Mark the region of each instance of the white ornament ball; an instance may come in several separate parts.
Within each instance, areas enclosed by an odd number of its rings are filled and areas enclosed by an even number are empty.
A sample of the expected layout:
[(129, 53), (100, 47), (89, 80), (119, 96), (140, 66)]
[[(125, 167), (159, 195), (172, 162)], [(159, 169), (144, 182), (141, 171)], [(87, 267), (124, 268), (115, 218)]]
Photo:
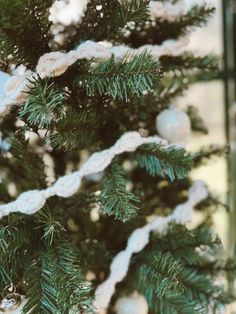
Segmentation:
[(173, 107), (170, 107), (170, 108), (163, 111), (156, 117), (156, 127), (158, 132), (163, 138), (167, 140), (171, 143), (181, 143), (186, 142), (187, 139), (190, 134), (191, 130), (191, 125), (190, 120), (187, 114), (184, 112), (180, 110)]
[(117, 314), (148, 314), (148, 305), (146, 299), (141, 295), (137, 293), (136, 293), (129, 297), (125, 297), (118, 299), (117, 304), (116, 302), (115, 309)]
[[(23, 296), (21, 296), (21, 303), (16, 308), (11, 310), (9, 305), (9, 309), (5, 311), (6, 313), (11, 314), (22, 314), (22, 310), (26, 303), (27, 303), (27, 299)], [(1, 309), (0, 312), (1, 313), (2, 313)]]

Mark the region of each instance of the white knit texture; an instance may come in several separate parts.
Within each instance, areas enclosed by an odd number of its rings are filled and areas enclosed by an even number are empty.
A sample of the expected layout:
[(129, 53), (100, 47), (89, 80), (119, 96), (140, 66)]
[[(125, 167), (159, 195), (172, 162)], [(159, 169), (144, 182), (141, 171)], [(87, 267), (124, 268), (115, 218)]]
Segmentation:
[(150, 232), (157, 232), (162, 235), (166, 233), (170, 222), (173, 222), (184, 225), (191, 220), (193, 215), (195, 206), (207, 197), (208, 193), (207, 188), (204, 182), (199, 180), (200, 181), (195, 181), (189, 190), (188, 195), (188, 200), (184, 203), (177, 206), (171, 215), (164, 217), (156, 216), (152, 221), (141, 228), (136, 229), (129, 238), (126, 249), (117, 254), (113, 260), (110, 267), (110, 274), (107, 280), (98, 287), (95, 293), (95, 300), (94, 304), (98, 312), (101, 313), (107, 308), (114, 293), (116, 284), (122, 281), (125, 277), (128, 271), (131, 259), (134, 254), (142, 251), (149, 242)]
[[(56, 0), (50, 10), (51, 15), (50, 18), (54, 23), (60, 23), (66, 26), (76, 23), (77, 24), (81, 22), (86, 12), (88, 3), (91, 1), (89, 0), (67, 0), (69, 1), (61, 0)], [(196, 4), (200, 5), (205, 3), (207, 1), (201, 0), (181, 0), (174, 4), (170, 1), (164, 1), (166, 2), (158, 1), (150, 1), (149, 6), (149, 10), (151, 18), (155, 19), (159, 19), (171, 21), (174, 21), (185, 14)], [(97, 10), (102, 12), (102, 7), (98, 6)]]
[(92, 154), (85, 164), (81, 168), (80, 170), (68, 175), (66, 175), (60, 178), (51, 186), (43, 190), (33, 190), (22, 193), (16, 200), (7, 204), (0, 204), (0, 219), (5, 216), (9, 215), (10, 213), (17, 212), (23, 213), (28, 215), (33, 214), (40, 210), (45, 204), (47, 199), (53, 196), (57, 196), (67, 198), (71, 196), (77, 192), (81, 185), (81, 179), (85, 176), (98, 173), (106, 169), (112, 161), (115, 156), (127, 152), (133, 152), (140, 146), (144, 144), (151, 143), (161, 144), (167, 146), (167, 142), (159, 137), (157, 136), (143, 138), (138, 132), (128, 132), (123, 135), (120, 138), (111, 148)]
[(187, 43), (186, 39), (182, 39), (178, 40), (167, 40), (161, 45), (144, 45), (137, 49), (133, 49), (126, 46), (117, 46), (109, 47), (105, 46), (101, 43), (94, 42), (89, 40), (79, 45), (76, 50), (72, 50), (66, 53), (57, 51), (46, 53), (40, 57), (36, 69), (36, 73), (27, 70), (24, 74), (19, 74), (11, 76), (6, 82), (1, 83), (5, 85), (0, 89), (4, 91), (0, 97), (0, 116), (8, 113), (11, 107), (17, 104), (20, 105), (26, 100), (27, 92), (31, 88), (30, 80), (38, 74), (42, 78), (54, 76), (59, 76), (66, 72), (69, 66), (70, 66), (80, 59), (86, 59), (88, 60), (95, 59), (99, 62), (107, 60), (113, 55), (118, 60), (125, 57), (130, 59), (146, 50), (156, 59), (163, 55), (179, 55), (184, 52)]
[[(113, 54), (116, 59), (122, 59), (127, 53), (130, 59), (146, 50), (155, 58), (158, 59), (163, 55), (170, 55), (174, 56), (182, 54), (185, 50), (187, 45), (187, 41), (183, 39), (179, 40), (168, 40), (159, 45), (146, 45), (142, 46), (137, 49), (132, 49), (123, 45), (111, 47), (106, 47), (101, 44), (89, 40), (79, 45), (77, 49), (66, 53), (58, 51), (47, 53), (40, 57), (36, 69), (36, 73), (40, 75), (42, 78), (61, 75), (73, 64), (78, 60), (83, 59), (89, 60), (94, 58), (101, 62), (109, 59)], [(0, 94), (0, 116), (7, 114), (12, 106), (23, 103), (25, 101), (30, 85), (29, 80), (36, 74), (26, 70), (25, 74), (14, 75), (5, 85), (3, 95)], [(168, 1), (164, 2), (160, 1), (150, 1), (149, 6), (149, 10), (151, 18), (156, 19), (163, 19), (173, 21), (183, 15), (196, 4), (201, 5), (207, 1), (201, 0), (182, 0), (174, 4)], [(74, 22), (79, 23), (85, 13), (89, 0), (70, 0), (69, 2), (61, 1), (55, 1), (51, 9), (51, 19), (55, 22), (61, 22), (62, 24), (69, 25)], [(0, 90), (2, 89), (0, 85)]]

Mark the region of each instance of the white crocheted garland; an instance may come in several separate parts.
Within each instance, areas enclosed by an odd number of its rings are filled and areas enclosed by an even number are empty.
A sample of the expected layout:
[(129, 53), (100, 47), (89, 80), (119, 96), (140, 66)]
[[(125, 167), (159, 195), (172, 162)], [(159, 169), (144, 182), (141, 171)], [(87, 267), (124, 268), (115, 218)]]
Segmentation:
[[(50, 19), (55, 23), (60, 23), (67, 26), (75, 23), (77, 24), (81, 22), (86, 12), (88, 3), (91, 1), (89, 0), (70, 0), (66, 2), (64, 1), (55, 1), (50, 11), (51, 14)], [(205, 3), (205, 1), (199, 0), (181, 0), (174, 4), (172, 2), (164, 1), (166, 2), (158, 1), (150, 1), (149, 6), (149, 11), (151, 18), (156, 19), (160, 19), (164, 20), (173, 21), (186, 14), (191, 7), (197, 4)], [(97, 5), (98, 12), (102, 10), (102, 6)]]
[(195, 5), (202, 5), (206, 4), (206, 1), (202, 0), (183, 0), (182, 1), (178, 1), (178, 2), (173, 4), (172, 2), (164, 1), (166, 2), (158, 1), (150, 1), (149, 6), (149, 10), (151, 18), (155, 20), (156, 19), (166, 20), (170, 22), (173, 22), (183, 16)]
[(158, 59), (163, 55), (172, 55), (174, 56), (179, 55), (184, 52), (184, 49), (187, 44), (187, 39), (182, 39), (180, 40), (167, 40), (161, 45), (144, 45), (137, 49), (133, 49), (123, 45), (107, 47), (106, 43), (98, 43), (89, 40), (79, 45), (76, 50), (72, 50), (66, 53), (58, 51), (47, 53), (41, 56), (36, 67), (36, 73), (28, 70), (21, 74), (14, 75), (7, 80), (3, 89), (4, 91), (0, 98), (0, 116), (8, 113), (12, 105), (14, 105), (23, 103), (27, 97), (27, 93), (31, 87), (30, 81), (37, 73), (42, 78), (61, 75), (73, 64), (77, 61), (83, 59), (89, 60), (94, 59), (98, 61), (103, 61), (108, 60), (112, 55), (117, 59), (121, 59), (125, 57), (131, 59), (135, 56), (140, 54), (144, 51), (148, 51), (154, 58)]
[(20, 212), (28, 215), (33, 214), (40, 210), (45, 204), (47, 199), (53, 196), (58, 196), (68, 198), (77, 192), (81, 185), (81, 181), (83, 177), (89, 175), (101, 172), (109, 166), (115, 156), (127, 152), (134, 152), (140, 145), (151, 143), (161, 144), (167, 146), (167, 142), (159, 137), (157, 136), (143, 138), (138, 132), (128, 132), (123, 135), (120, 138), (113, 146), (108, 149), (92, 154), (85, 164), (81, 168), (80, 170), (68, 175), (66, 175), (60, 178), (51, 186), (43, 190), (33, 190), (22, 193), (16, 200), (7, 204), (0, 204), (0, 219), (14, 212)]
[(188, 193), (188, 200), (184, 203), (177, 206), (171, 215), (164, 217), (157, 216), (150, 222), (143, 227), (135, 230), (129, 238), (126, 249), (117, 254), (113, 260), (110, 267), (110, 274), (107, 280), (98, 287), (95, 293), (95, 300), (94, 304), (99, 313), (103, 313), (107, 308), (114, 293), (116, 284), (122, 281), (125, 277), (128, 271), (131, 259), (133, 254), (140, 252), (144, 249), (149, 242), (150, 232), (157, 232), (162, 235), (166, 233), (169, 223), (173, 222), (184, 225), (191, 220), (194, 212), (194, 208), (196, 205), (207, 197), (208, 193), (205, 183), (199, 180), (194, 182)]

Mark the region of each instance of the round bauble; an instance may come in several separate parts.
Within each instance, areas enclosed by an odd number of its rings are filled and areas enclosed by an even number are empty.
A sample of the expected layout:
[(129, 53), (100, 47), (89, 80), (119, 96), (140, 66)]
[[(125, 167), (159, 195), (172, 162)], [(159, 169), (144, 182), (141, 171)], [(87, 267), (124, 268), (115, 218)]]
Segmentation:
[(141, 295), (137, 293), (134, 293), (133, 295), (129, 297), (125, 297), (118, 299), (118, 300), (115, 306), (116, 314), (148, 314), (148, 305), (146, 299)]
[(156, 117), (156, 126), (157, 130), (161, 137), (162, 137), (167, 140), (171, 143), (182, 143), (186, 142), (191, 131), (191, 125), (190, 120), (187, 114), (181, 110), (174, 108), (175, 107), (170, 107), (170, 108), (163, 111)]
[(10, 295), (10, 294), (0, 302), (0, 313), (13, 314), (22, 314), (22, 310), (27, 301), (23, 296), (19, 296), (18, 294), (15, 294), (12, 299)]

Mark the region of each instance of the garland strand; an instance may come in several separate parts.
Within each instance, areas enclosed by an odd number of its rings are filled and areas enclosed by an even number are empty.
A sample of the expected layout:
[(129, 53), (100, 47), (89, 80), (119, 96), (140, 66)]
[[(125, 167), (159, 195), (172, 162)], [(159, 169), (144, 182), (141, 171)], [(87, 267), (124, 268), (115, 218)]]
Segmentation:
[[(51, 14), (50, 19), (55, 23), (60, 23), (66, 26), (76, 23), (77, 24), (81, 22), (86, 12), (88, 3), (91, 1), (87, 0), (71, 0), (67, 2), (63, 1), (55, 1), (53, 5), (50, 10)], [(184, 15), (196, 4), (201, 5), (206, 3), (206, 1), (200, 0), (181, 0), (174, 4), (168, 1), (164, 2), (160, 1), (150, 1), (148, 6), (149, 12), (151, 19), (157, 19), (166, 20), (172, 22)], [(98, 9), (101, 10), (101, 8)]]
[(167, 146), (167, 142), (159, 137), (157, 136), (143, 138), (138, 132), (128, 132), (123, 135), (120, 138), (113, 146), (108, 149), (92, 154), (85, 164), (81, 168), (80, 170), (64, 176), (60, 178), (51, 186), (43, 190), (32, 190), (22, 193), (15, 201), (5, 204), (0, 205), (0, 219), (5, 216), (9, 215), (10, 213), (17, 212), (23, 213), (28, 215), (33, 214), (40, 210), (45, 204), (47, 199), (53, 196), (57, 196), (67, 198), (71, 196), (77, 192), (81, 185), (81, 179), (85, 176), (98, 173), (107, 168), (115, 156), (127, 152), (133, 152), (140, 146), (144, 144), (153, 143), (159, 144)]
[(36, 73), (29, 70), (26, 70), (24, 74), (18, 74), (11, 77), (6, 81), (4, 88), (4, 92), (0, 99), (0, 116), (8, 113), (12, 106), (23, 103), (27, 97), (27, 93), (30, 89), (32, 84), (30, 82), (37, 74), (42, 78), (61, 75), (73, 64), (77, 61), (83, 59), (92, 60), (90, 59), (95, 59), (99, 61), (105, 61), (114, 56), (115, 59), (123, 59), (121, 58), (131, 59), (135, 56), (140, 54), (145, 51), (149, 52), (154, 58), (159, 59), (160, 56), (165, 55), (178, 55), (182, 54), (187, 43), (187, 39), (182, 39), (180, 40), (167, 40), (161, 45), (146, 45), (142, 46), (137, 49), (133, 49), (123, 45), (110, 47), (104, 46), (104, 43), (99, 43), (89, 40), (79, 45), (77, 48), (66, 53), (57, 51), (47, 53), (40, 57), (36, 69)]
[(143, 227), (135, 230), (129, 238), (126, 249), (117, 254), (113, 260), (110, 267), (110, 274), (107, 280), (100, 285), (98, 287), (95, 293), (95, 306), (99, 313), (104, 313), (107, 308), (114, 293), (116, 284), (122, 281), (127, 274), (132, 256), (134, 254), (142, 251), (146, 247), (149, 242), (150, 232), (157, 232), (162, 235), (166, 234), (169, 223), (173, 222), (175, 223), (184, 225), (191, 220), (193, 215), (195, 206), (207, 197), (208, 193), (205, 183), (199, 179), (193, 183), (188, 193), (188, 200), (184, 203), (177, 206), (171, 215), (164, 217), (157, 216), (150, 222)]

